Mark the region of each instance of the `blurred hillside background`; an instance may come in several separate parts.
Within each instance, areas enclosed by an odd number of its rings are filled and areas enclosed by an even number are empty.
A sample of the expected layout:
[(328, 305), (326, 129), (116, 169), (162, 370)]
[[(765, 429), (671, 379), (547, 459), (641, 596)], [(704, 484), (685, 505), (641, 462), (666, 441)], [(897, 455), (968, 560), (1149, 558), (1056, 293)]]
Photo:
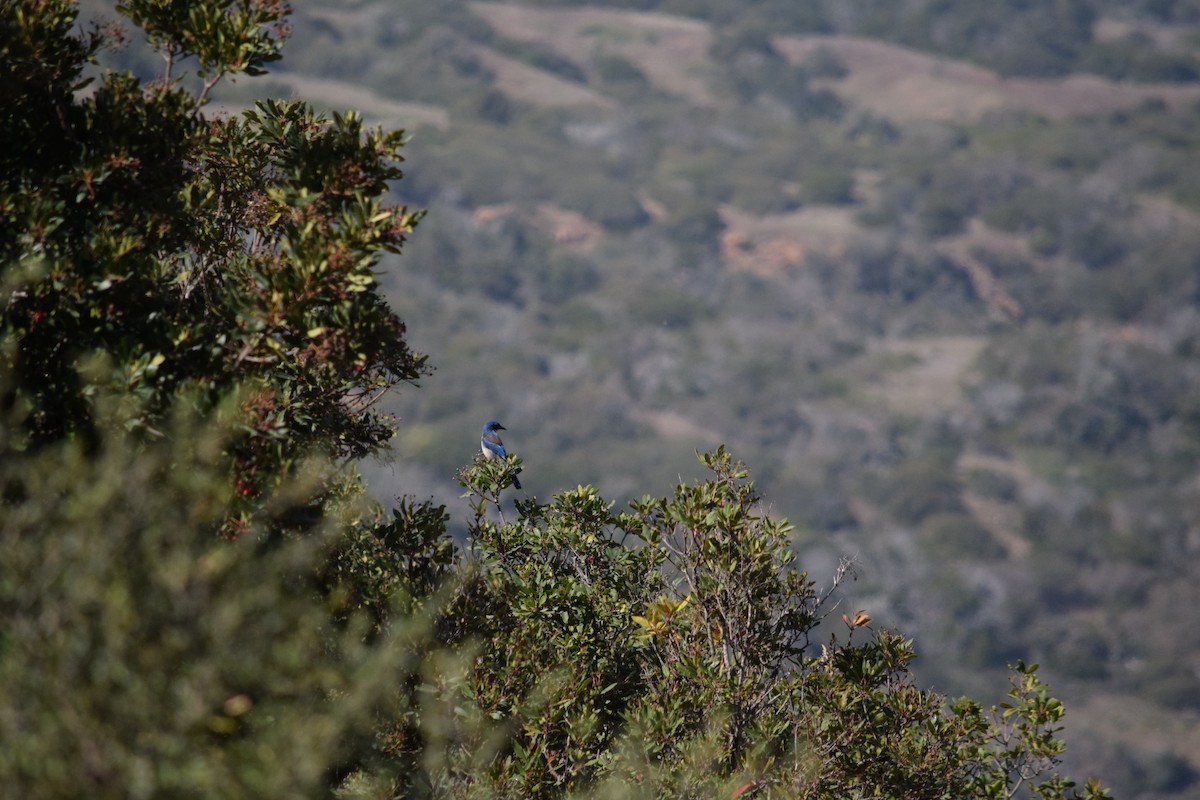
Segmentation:
[[(390, 401), (401, 422), (393, 463), (368, 467), (374, 493), (455, 502), (454, 471), (473, 457), (482, 421), (501, 419), (509, 446), (527, 462), (521, 479), (532, 496), (590, 483), (617, 499), (661, 492), (702, 472), (693, 452), (724, 443), (747, 464), (774, 510), (798, 524), (801, 562), (821, 584), (843, 556), (854, 556), (858, 575), (843, 604), (916, 636), (919, 681), (947, 693), (994, 691), (1006, 662), (1035, 661), (1068, 707), (1068, 772), (1101, 777), (1122, 798), (1200, 797), (1200, 394), (1200, 0), (979, 0), (952, 4), (927, 0), (508, 2), (369, 0), (332, 4), (295, 0), (293, 40), (269, 77), (221, 88), (216, 105), (234, 113), (260, 95), (297, 96), (412, 134), (400, 199), (430, 214), (382, 277), (415, 345), (438, 369), (422, 386)], [(147, 57), (132, 47), (122, 57), (139, 70)]]

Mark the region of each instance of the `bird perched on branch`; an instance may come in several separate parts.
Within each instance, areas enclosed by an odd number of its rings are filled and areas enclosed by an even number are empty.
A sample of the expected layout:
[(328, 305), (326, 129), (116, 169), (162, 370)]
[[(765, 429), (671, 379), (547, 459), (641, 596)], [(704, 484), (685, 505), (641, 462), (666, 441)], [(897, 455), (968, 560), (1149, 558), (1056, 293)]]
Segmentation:
[[(506, 429), (498, 421), (490, 420), (484, 425), (481, 440), (481, 453), (489, 462), (495, 459), (506, 460), (508, 453), (497, 431)], [(509, 474), (514, 487), (518, 490), (522, 488), (515, 471)]]

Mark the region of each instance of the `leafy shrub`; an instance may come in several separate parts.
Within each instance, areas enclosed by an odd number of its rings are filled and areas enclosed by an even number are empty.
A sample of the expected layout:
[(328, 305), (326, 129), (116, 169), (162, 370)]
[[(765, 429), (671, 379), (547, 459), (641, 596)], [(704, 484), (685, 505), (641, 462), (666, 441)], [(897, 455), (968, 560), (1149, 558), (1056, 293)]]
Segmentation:
[(842, 614), (846, 639), (833, 636), (817, 647), (817, 625), (830, 614), (830, 589), (822, 591), (795, 567), (787, 523), (765, 516), (745, 470), (722, 449), (701, 457), (713, 474), (707, 481), (678, 486), (671, 497), (636, 501), (620, 515), (589, 486), (561, 492), (548, 504), (517, 500), (517, 518), (507, 522), (500, 498), (522, 461), (475, 462), (459, 474), (474, 510), (462, 581), (445, 614), (454, 623), (442, 671), (427, 675), (399, 725), (390, 776), (399, 795), (430, 786), (449, 796), (691, 796), (768, 791), (790, 797), (997, 797), (1028, 781), (1036, 798), (1105, 797), (1094, 783), (1079, 793), (1051, 771), (1063, 747), (1053, 734), (1064, 710), (1036, 677), (1036, 668), (1017, 663), (1006, 709), (987, 711), (967, 699), (952, 702), (914, 687), (906, 669), (914, 656), (911, 644), (892, 632), (871, 632), (867, 613)]
[[(220, 414), (199, 417), (181, 402), (161, 424), (156, 437), (125, 428), (140, 412), (128, 398), (103, 398), (96, 404), (94, 449), (74, 440), (34, 449), (20, 432), (20, 419), (5, 418), (0, 449), (0, 547), (0, 601), (5, 621), (0, 633), (0, 738), (0, 775), (8, 793), (31, 799), (86, 795), (99, 798), (210, 796), (257, 798), (326, 796), (329, 776), (370, 755), (371, 708), (383, 704), (395, 684), (405, 681), (407, 658), (392, 642), (369, 648), (363, 644), (364, 620), (348, 617), (335, 628), (314, 580), (328, 547), (351, 516), (354, 503), (343, 504), (344, 514), (313, 514), (314, 498), (330, 488), (319, 465), (304, 468), (269, 498), (266, 512), (248, 520), (236, 544), (217, 537), (231, 501), (226, 444), (236, 438), (237, 402), (222, 404)], [(417, 625), (396, 617), (394, 627), (422, 638)]]
[(958, 198), (938, 193), (930, 193), (922, 202), (918, 212), (918, 221), (922, 231), (927, 235), (934, 238), (947, 236), (962, 232), (970, 215), (970, 209)]
[(1128, 80), (1154, 83), (1191, 82), (1200, 78), (1200, 63), (1193, 55), (1186, 53), (1171, 53), (1158, 50), (1147, 37), (1132, 35), (1119, 41), (1094, 43), (1084, 52), (1081, 65), (1085, 70), (1094, 72), (1116, 80)]
[(1015, 500), (1018, 494), (1019, 485), (1016, 479), (1008, 473), (987, 469), (972, 469), (966, 477), (966, 484), (969, 489), (986, 497), (1007, 502)]
[(967, 557), (988, 561), (1002, 559), (1006, 554), (1004, 547), (970, 514), (950, 512), (939, 512), (922, 519), (919, 540), (929, 554), (939, 560), (950, 560)]
[(564, 302), (577, 295), (592, 291), (601, 283), (601, 276), (595, 265), (585, 258), (569, 254), (554, 254), (542, 261), (531, 264), (529, 270), (536, 290), (544, 302), (554, 305)]
[(942, 458), (932, 455), (907, 459), (890, 472), (875, 479), (877, 491), (889, 514), (902, 524), (917, 525), (931, 515), (944, 512), (960, 513), (964, 510), (960, 496), (960, 486)]
[(645, 86), (648, 82), (644, 73), (631, 61), (618, 55), (609, 54), (598, 59), (595, 65), (596, 72), (601, 81), (608, 84)]
[[(156, 414), (180, 391), (196, 389), (217, 397), (236, 384), (256, 387), (245, 399), (245, 425), (233, 480), (242, 495), (251, 499), (284, 476), (290, 464), (311, 447), (338, 458), (377, 451), (393, 435), (388, 419), (372, 406), (383, 390), (424, 374), (424, 358), (406, 347), (403, 324), (382, 301), (373, 270), (381, 252), (397, 252), (421, 215), (383, 201), (388, 182), (398, 179), (402, 134), (367, 130), (356, 113), (323, 118), (303, 104), (268, 101), (238, 118), (206, 119), (201, 112), (210, 88), (230, 73), (260, 74), (280, 53), (285, 4), (249, 4), (232, 9), (213, 0), (182, 15), (150, 2), (129, 2), (122, 7), (166, 57), (167, 74), (188, 55), (197, 61), (204, 88), (196, 95), (169, 80), (145, 87), (131, 75), (103, 72), (92, 95), (76, 94), (83, 71), (104, 43), (101, 35), (72, 36), (76, 6), (52, 1), (4, 17), (9, 114), (0, 131), (0, 203), (7, 218), (0, 230), (0, 252), (10, 299), (0, 311), (0, 332), (16, 367), (10, 393), (33, 405), (25, 422), (39, 443), (91, 435), (90, 395), (106, 387), (122, 387), (142, 399), (145, 417), (132, 423), (154, 429)], [(191, 28), (206, 19), (209, 33), (201, 35)]]
[(812, 168), (804, 173), (802, 181), (802, 196), (806, 202), (822, 204), (844, 204), (852, 202), (855, 183), (853, 171), (847, 168), (833, 165), (825, 165)]

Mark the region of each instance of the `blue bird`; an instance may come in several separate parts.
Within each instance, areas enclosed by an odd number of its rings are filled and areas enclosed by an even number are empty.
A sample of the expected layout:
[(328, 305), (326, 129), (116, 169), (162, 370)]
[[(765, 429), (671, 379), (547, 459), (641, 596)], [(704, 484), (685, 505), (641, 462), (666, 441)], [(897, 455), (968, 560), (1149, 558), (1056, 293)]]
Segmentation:
[[(484, 457), (489, 461), (496, 459), (505, 460), (508, 454), (504, 445), (497, 432), (499, 430), (506, 430), (500, 423), (494, 420), (490, 420), (484, 425), (481, 440), (481, 451)], [(515, 471), (510, 476), (514, 487), (518, 490), (522, 488)]]

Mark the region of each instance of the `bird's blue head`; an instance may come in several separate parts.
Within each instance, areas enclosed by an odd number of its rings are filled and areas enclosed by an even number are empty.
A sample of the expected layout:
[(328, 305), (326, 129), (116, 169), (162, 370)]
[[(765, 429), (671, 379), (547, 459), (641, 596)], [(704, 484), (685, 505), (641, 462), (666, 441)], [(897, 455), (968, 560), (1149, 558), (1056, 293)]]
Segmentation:
[(498, 430), (507, 430), (498, 421), (490, 420), (483, 427), (483, 433), (492, 433)]

